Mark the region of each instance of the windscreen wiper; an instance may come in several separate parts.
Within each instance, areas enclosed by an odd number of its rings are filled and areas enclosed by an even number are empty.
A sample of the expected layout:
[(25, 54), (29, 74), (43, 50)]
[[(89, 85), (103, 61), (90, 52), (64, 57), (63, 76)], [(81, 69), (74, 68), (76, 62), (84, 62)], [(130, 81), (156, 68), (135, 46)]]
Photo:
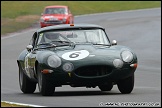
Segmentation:
[[(75, 47), (75, 43), (70, 41), (51, 41), (54, 42), (59, 42), (64, 44), (60, 45), (56, 45), (56, 47), (59, 46), (71, 46)], [(66, 44), (64, 43), (68, 43), (68, 45)]]
[(69, 41), (64, 41), (58, 40), (60, 41), (52, 41), (50, 42), (55, 42), (66, 43), (72, 43)]
[[(35, 49), (40, 49), (53, 48), (64, 46), (69, 46), (69, 43), (68, 45), (66, 44), (56, 45), (52, 43), (41, 43), (36, 46), (40, 46), (42, 47), (39, 47)], [(70, 44), (70, 46), (74, 46), (72, 45)], [(46, 45), (45, 46), (41, 46), (42, 45)]]
[(45, 43), (40, 43), (36, 46), (45, 45), (51, 45), (51, 43), (47, 42), (46, 43), (44, 42)]
[(100, 45), (107, 46), (111, 46), (108, 44), (103, 44), (93, 43), (93, 45)]
[[(52, 47), (56, 47), (57, 45), (54, 44), (50, 42), (46, 42), (46, 43), (41, 43), (36, 46), (42, 46), (35, 49), (46, 49), (46, 48), (52, 48)], [(43, 45), (43, 46), (42, 45)]]

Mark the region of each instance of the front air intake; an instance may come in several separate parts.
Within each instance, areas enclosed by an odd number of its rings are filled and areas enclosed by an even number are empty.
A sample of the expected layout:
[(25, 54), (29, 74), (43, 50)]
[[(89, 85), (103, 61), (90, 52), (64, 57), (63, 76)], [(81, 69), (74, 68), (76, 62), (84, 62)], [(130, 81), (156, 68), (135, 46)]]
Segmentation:
[(112, 72), (112, 68), (109, 66), (104, 66), (106, 65), (102, 66), (104, 65), (99, 66), (101, 65), (95, 65), (93, 66), (87, 66), (81, 67), (75, 70), (75, 72), (74, 72), (77, 76), (90, 77), (103, 76), (108, 74)]

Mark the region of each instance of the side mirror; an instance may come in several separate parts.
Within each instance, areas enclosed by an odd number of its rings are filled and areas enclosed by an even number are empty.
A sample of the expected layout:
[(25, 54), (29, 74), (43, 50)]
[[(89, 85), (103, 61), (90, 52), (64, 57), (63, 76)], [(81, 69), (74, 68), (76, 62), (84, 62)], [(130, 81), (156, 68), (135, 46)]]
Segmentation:
[(112, 45), (117, 45), (117, 41), (115, 40), (113, 40), (112, 43)]
[(27, 51), (31, 51), (32, 48), (33, 50), (33, 46), (31, 45), (29, 45), (26, 47)]
[(43, 16), (43, 13), (41, 13), (41, 16)]

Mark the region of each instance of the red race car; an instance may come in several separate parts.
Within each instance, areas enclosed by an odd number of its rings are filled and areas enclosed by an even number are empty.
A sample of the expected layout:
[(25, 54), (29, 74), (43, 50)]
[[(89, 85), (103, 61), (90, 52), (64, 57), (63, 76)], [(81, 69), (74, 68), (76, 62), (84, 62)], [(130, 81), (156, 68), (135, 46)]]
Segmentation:
[(43, 27), (55, 25), (62, 24), (73, 24), (74, 22), (74, 17), (71, 12), (68, 6), (58, 5), (54, 5), (56, 6), (47, 6), (44, 8), (44, 12), (40, 15), (42, 15), (40, 19), (40, 24), (41, 28)]

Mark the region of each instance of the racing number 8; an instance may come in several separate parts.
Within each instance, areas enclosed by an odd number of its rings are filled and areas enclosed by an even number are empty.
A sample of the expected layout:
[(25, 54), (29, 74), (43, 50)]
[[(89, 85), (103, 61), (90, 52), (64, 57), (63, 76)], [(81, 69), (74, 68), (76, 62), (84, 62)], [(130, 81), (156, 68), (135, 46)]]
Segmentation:
[(81, 55), (81, 52), (76, 52), (69, 55), (70, 58), (75, 58), (79, 56), (80, 53)]

